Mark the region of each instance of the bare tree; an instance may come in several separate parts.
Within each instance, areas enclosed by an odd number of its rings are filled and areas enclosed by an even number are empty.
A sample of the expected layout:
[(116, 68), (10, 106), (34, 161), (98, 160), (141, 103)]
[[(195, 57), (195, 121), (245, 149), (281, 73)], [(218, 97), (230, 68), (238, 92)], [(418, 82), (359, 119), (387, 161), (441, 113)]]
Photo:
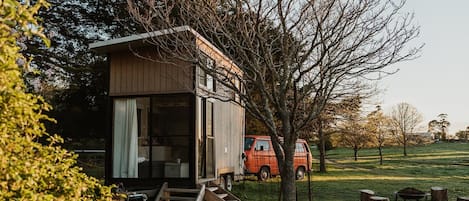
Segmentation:
[(314, 133), (318, 139), (319, 161), (319, 172), (323, 173), (327, 172), (326, 163), (326, 141), (331, 139), (331, 135), (343, 133), (349, 133), (338, 124), (345, 119), (343, 114), (349, 114), (351, 111), (358, 110), (360, 106), (357, 102), (370, 98), (375, 95), (377, 91), (373, 89), (372, 85), (363, 85), (357, 88), (363, 90), (358, 90), (353, 94), (342, 94), (342, 97), (340, 97), (340, 101), (334, 100), (329, 100), (322, 111), (312, 123), (312, 128), (314, 131)]
[(339, 139), (339, 143), (343, 146), (352, 148), (354, 152), (354, 160), (357, 161), (358, 159), (358, 151), (363, 148), (372, 146), (374, 138), (367, 129), (366, 124), (366, 119), (362, 115), (361, 107), (362, 105), (362, 97), (356, 96), (357, 97), (350, 98), (344, 102), (348, 103), (346, 107), (341, 111), (341, 118), (338, 124), (339, 131), (340, 133), (338, 137)]
[(404, 156), (407, 156), (407, 150), (406, 150), (409, 138), (409, 134), (413, 133), (415, 128), (422, 122), (423, 118), (422, 116), (415, 107), (407, 103), (400, 103), (393, 107), (391, 114), (392, 124), (394, 132), (399, 135), (398, 140), (403, 146), (403, 152)]
[(341, 133), (339, 137), (339, 143), (343, 146), (352, 148), (354, 152), (354, 160), (357, 161), (358, 159), (358, 151), (362, 149), (362, 148), (371, 147), (373, 139), (372, 137), (366, 129), (364, 119), (359, 119), (351, 118), (353, 119), (348, 119), (346, 123), (343, 126), (343, 128)]
[(327, 173), (326, 160), (326, 140), (330, 140), (330, 136), (335, 133), (338, 132), (336, 128), (332, 126), (336, 123), (337, 118), (336, 117), (336, 109), (335, 105), (327, 104), (319, 116), (315, 120), (311, 126), (315, 129), (315, 133), (318, 139), (319, 161), (319, 172), (323, 173)]
[(388, 128), (390, 124), (390, 118), (385, 115), (382, 110), (379, 104), (376, 108), (376, 110), (371, 112), (367, 117), (367, 129), (371, 136), (373, 136), (377, 147), (379, 152), (380, 161), (380, 165), (384, 164), (383, 163), (383, 152), (382, 152), (386, 141), (389, 135), (388, 134)]
[(341, 111), (341, 103), (332, 103), (328, 102), (322, 111), (311, 124), (310, 129), (309, 136), (313, 135), (313, 136), (317, 137), (318, 143), (317, 141), (317, 145), (319, 152), (319, 172), (323, 173), (327, 173), (326, 162), (326, 144), (328, 140), (330, 143), (330, 138), (332, 134), (339, 132), (340, 131), (336, 128), (336, 124), (338, 120), (337, 114)]
[[(129, 10), (134, 19), (145, 27), (149, 32), (159, 30), (171, 30), (178, 26), (187, 25), (211, 42), (227, 56), (242, 70), (242, 74), (228, 71), (224, 68), (210, 67), (199, 65), (200, 69), (214, 78), (216, 82), (235, 92), (248, 112), (255, 118), (262, 122), (269, 131), (280, 169), (283, 200), (295, 200), (295, 172), (293, 164), (295, 145), (299, 132), (318, 117), (328, 100), (345, 94), (354, 93), (360, 80), (379, 78), (392, 72), (383, 68), (398, 62), (415, 58), (421, 47), (408, 47), (408, 43), (419, 35), (419, 28), (412, 24), (413, 15), (401, 11), (405, 2), (370, 0), (339, 0), (317, 1), (287, 0), (265, 1), (221, 0), (193, 1), (158, 0), (146, 0), (132, 1), (128, 0)], [(193, 42), (194, 34), (177, 33), (166, 37), (154, 37), (147, 42), (154, 44), (157, 51), (182, 60), (199, 63), (199, 55), (195, 53), (198, 46)]]

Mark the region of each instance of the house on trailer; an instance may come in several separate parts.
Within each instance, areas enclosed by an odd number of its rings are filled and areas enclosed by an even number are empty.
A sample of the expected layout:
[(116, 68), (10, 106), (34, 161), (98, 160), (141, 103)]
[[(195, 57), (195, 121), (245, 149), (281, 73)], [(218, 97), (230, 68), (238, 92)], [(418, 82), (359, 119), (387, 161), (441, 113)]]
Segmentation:
[[(122, 183), (127, 187), (144, 187), (157, 186), (165, 182), (175, 186), (193, 186), (210, 181), (214, 181), (230, 183), (234, 177), (242, 174), (242, 158), (244, 134), (244, 109), (235, 101), (220, 101), (207, 94), (217, 94), (223, 87), (203, 71), (199, 65), (214, 65), (241, 73), (239, 68), (219, 50), (190, 27), (184, 26), (170, 29), (98, 42), (90, 44), (90, 48), (99, 53), (107, 54), (109, 63), (109, 128), (106, 146), (106, 183)], [(158, 47), (147, 42), (154, 37), (163, 37), (178, 33), (192, 34), (197, 53), (204, 62), (192, 63), (177, 59), (163, 59), (164, 55), (155, 53)]]

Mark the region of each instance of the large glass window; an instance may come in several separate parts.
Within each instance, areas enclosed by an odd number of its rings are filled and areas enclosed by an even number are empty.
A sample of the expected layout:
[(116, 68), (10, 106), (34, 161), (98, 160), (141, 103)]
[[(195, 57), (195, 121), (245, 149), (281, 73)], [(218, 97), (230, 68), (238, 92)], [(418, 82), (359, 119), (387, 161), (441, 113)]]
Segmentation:
[(189, 177), (189, 154), (190, 128), (192, 116), (190, 106), (190, 96), (157, 96), (152, 99), (152, 131), (151, 135), (152, 157), (152, 177), (179, 178), (184, 178)]
[(191, 99), (189, 95), (161, 95), (149, 97), (115, 99), (114, 102), (113, 161), (113, 178), (189, 178), (189, 142), (191, 134), (191, 122), (192, 116)]

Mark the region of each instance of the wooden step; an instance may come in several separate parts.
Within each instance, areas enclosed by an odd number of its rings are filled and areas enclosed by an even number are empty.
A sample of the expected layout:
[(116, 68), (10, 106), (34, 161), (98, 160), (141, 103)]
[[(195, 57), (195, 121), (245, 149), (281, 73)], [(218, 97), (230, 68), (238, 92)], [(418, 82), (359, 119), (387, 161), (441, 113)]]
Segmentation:
[(168, 188), (164, 191), (168, 192), (177, 193), (199, 193), (200, 191), (200, 189), (192, 189), (176, 188)]
[[(202, 185), (200, 189), (193, 189), (173, 188), (168, 188), (168, 185), (166, 181), (162, 186), (158, 194), (155, 199), (155, 201), (162, 201), (160, 200), (167, 201), (202, 201), (205, 195), (206, 189), (205, 190), (205, 185)], [(171, 193), (178, 194), (193, 194), (194, 197), (184, 196), (175, 195), (171, 196)]]
[(212, 192), (216, 191), (216, 189), (217, 191), (219, 187), (206, 187), (206, 189)]
[(206, 190), (204, 199), (207, 201), (224, 201), (224, 199), (217, 196), (217, 194), (207, 189)]
[(204, 199), (207, 201), (241, 201), (241, 200), (228, 191), (218, 187), (206, 187), (206, 190)]
[(195, 201), (196, 199), (197, 198), (191, 197), (175, 196), (170, 196), (168, 197), (164, 196), (160, 198), (162, 199), (161, 200), (179, 201)]
[(218, 197), (222, 199), (228, 196), (228, 194), (216, 194)]

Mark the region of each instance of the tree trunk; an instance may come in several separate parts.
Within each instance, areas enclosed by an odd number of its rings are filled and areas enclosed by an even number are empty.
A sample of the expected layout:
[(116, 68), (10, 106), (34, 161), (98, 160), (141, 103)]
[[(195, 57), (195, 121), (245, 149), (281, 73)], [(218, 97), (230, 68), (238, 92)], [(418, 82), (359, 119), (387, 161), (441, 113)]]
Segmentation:
[(379, 149), (380, 163), (380, 165), (383, 165), (383, 158), (382, 151), (382, 147), (380, 144), (378, 148)]
[(403, 152), (404, 156), (407, 156), (407, 150), (406, 152), (407, 143), (407, 139), (405, 134), (404, 133), (403, 140)]
[(280, 170), (281, 178), (281, 190), (282, 200), (285, 201), (295, 201), (296, 199), (296, 190), (295, 183), (296, 179), (295, 172), (293, 164), (294, 154), (294, 148), (291, 150), (285, 150), (285, 162)]
[(327, 171), (326, 169), (325, 154), (326, 156), (325, 141), (326, 141), (321, 125), (318, 131), (319, 138), (319, 142), (320, 140), (319, 147), (320, 157), (319, 172), (324, 173), (328, 172)]
[(356, 147), (353, 148), (354, 152), (354, 160), (357, 161), (358, 159), (358, 148)]
[(431, 187), (431, 201), (448, 201), (448, 195), (447, 190), (446, 188), (438, 187)]
[[(296, 176), (294, 166), (294, 159), (296, 140), (296, 133), (290, 132), (290, 125), (288, 120), (287, 120), (282, 130), (284, 135), (283, 142), (283, 147), (281, 142), (277, 136), (277, 134), (271, 135), (271, 141), (275, 152), (280, 173), (281, 180), (279, 200), (288, 201), (296, 201), (296, 185), (295, 187)], [(276, 130), (270, 130), (275, 134)]]

